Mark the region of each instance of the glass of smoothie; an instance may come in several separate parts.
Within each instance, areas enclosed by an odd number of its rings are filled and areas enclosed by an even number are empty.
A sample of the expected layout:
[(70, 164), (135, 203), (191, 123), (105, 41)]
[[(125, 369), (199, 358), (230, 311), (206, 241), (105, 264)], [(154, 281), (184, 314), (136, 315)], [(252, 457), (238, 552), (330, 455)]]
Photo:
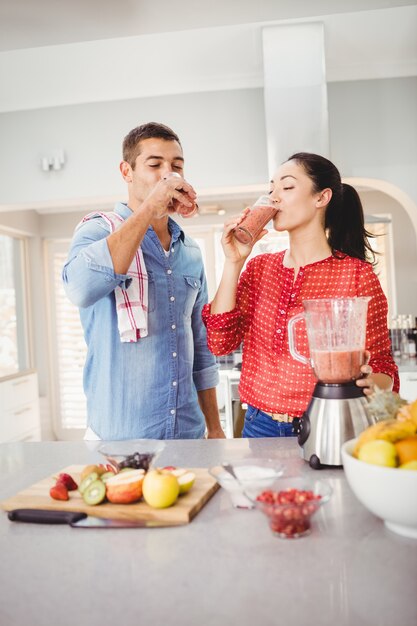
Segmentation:
[[(195, 215), (198, 211), (198, 204), (194, 201), (191, 206), (187, 206), (181, 203), (177, 200), (172, 201), (172, 206), (178, 214), (184, 217), (191, 217)], [(170, 172), (165, 178), (173, 177), (183, 179), (177, 172)], [(181, 191), (181, 188), (176, 188), (180, 191)]]
[(260, 233), (265, 227), (268, 222), (275, 216), (278, 211), (277, 207), (268, 195), (261, 195), (258, 199), (251, 207), (248, 213), (234, 230), (233, 233), (235, 238), (241, 243), (246, 244), (250, 244), (255, 241)]
[[(361, 367), (365, 362), (366, 323), (369, 297), (355, 297), (351, 298), (320, 299), (303, 301), (304, 312), (292, 317), (288, 324), (289, 348), (292, 357), (302, 363), (311, 365), (318, 380), (328, 384), (341, 384), (351, 382), (361, 377)], [(295, 327), (301, 320), (305, 321), (308, 343), (310, 354), (309, 358), (299, 353), (296, 346), (297, 338), (301, 344), (305, 330)]]

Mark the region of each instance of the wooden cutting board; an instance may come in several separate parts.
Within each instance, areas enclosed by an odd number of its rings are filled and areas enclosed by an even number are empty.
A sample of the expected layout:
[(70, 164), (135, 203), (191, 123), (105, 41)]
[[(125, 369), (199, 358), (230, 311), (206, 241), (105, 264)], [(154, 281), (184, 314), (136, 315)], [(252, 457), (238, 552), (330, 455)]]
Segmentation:
[(180, 525), (189, 523), (218, 489), (219, 485), (205, 468), (189, 468), (196, 474), (196, 480), (190, 492), (179, 497), (175, 505), (164, 509), (154, 509), (142, 501), (130, 504), (121, 504), (105, 503), (94, 506), (88, 505), (84, 502), (78, 490), (69, 492), (70, 497), (69, 501), (58, 501), (50, 498), (49, 491), (56, 481), (54, 477), (62, 472), (69, 473), (79, 485), (79, 476), (84, 466), (74, 465), (65, 468), (23, 490), (0, 503), (1, 507), (7, 511), (20, 508), (40, 509), (61, 511), (82, 512), (92, 516), (120, 520), (149, 520), (162, 521), (168, 525)]

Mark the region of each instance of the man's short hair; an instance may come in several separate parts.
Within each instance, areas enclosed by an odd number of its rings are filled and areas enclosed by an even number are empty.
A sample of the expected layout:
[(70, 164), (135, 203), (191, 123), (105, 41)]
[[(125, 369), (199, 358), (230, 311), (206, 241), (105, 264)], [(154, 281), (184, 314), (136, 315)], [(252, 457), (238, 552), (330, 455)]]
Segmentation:
[(176, 141), (181, 147), (181, 143), (176, 133), (170, 128), (163, 124), (154, 122), (150, 122), (141, 125), (131, 130), (126, 136), (123, 141), (123, 160), (129, 163), (134, 170), (136, 158), (140, 152), (140, 141), (151, 138), (157, 138), (169, 141)]

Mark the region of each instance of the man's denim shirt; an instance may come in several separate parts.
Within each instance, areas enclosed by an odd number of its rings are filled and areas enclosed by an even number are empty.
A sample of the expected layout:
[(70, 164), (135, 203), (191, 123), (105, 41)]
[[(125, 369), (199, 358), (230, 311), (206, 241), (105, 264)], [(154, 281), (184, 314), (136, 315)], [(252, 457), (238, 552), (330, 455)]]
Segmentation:
[[(149, 279), (148, 336), (133, 343), (121, 343), (118, 330), (114, 291), (117, 285), (128, 288), (131, 280), (127, 275), (115, 274), (106, 239), (109, 233), (102, 218), (98, 217), (85, 222), (75, 233), (63, 275), (65, 291), (70, 300), (80, 308), (80, 316), (88, 349), (84, 371), (84, 388), (87, 399), (88, 425), (101, 439), (155, 438), (160, 439), (187, 438), (201, 438), (205, 431), (205, 420), (198, 403), (197, 391), (215, 387), (218, 383), (218, 368), (215, 357), (207, 349), (206, 330), (201, 317), (202, 306), (207, 302), (207, 286), (200, 249), (194, 241), (185, 234), (174, 220), (168, 219), (171, 236), (170, 255), (166, 255), (152, 227), (149, 227), (141, 245)], [(125, 204), (117, 203), (115, 211), (126, 219), (133, 213)]]

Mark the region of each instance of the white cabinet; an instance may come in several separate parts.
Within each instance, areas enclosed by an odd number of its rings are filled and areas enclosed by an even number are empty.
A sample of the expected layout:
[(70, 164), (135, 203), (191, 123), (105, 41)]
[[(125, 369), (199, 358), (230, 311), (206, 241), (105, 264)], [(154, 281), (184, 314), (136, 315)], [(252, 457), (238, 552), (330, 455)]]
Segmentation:
[(240, 404), (238, 397), (237, 389), (240, 377), (240, 371), (231, 369), (219, 370), (220, 382), (216, 389), (221, 424), (227, 438), (234, 438), (235, 419), (234, 412), (236, 403)]
[(7, 378), (0, 381), (0, 442), (15, 441), (40, 441), (40, 419), (37, 375), (34, 371), (29, 373)]
[(399, 374), (400, 380), (400, 396), (404, 399), (410, 402), (417, 400), (417, 367), (412, 370), (400, 370)]
[(216, 389), (218, 406), (219, 410), (221, 426), (227, 438), (233, 438), (233, 424), (231, 408), (230, 387), (229, 385), (228, 370), (219, 370), (219, 383)]

